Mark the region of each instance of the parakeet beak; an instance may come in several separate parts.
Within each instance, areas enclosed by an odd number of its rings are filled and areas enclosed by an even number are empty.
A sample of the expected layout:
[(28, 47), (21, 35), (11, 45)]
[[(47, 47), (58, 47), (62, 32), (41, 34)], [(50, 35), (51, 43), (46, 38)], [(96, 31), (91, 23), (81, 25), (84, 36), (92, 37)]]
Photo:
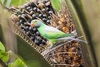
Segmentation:
[(34, 24), (32, 23), (29, 25), (32, 27), (34, 27)]

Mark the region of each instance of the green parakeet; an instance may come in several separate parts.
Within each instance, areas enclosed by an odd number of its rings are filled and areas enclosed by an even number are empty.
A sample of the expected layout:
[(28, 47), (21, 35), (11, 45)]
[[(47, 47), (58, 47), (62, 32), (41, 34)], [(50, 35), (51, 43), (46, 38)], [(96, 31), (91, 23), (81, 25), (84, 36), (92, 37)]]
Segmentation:
[(49, 26), (45, 25), (41, 20), (35, 19), (36, 20), (32, 20), (30, 25), (32, 26), (30, 27), (36, 27), (42, 36), (48, 40), (51, 46), (52, 47), (54, 43), (60, 40), (65, 40), (66, 38), (66, 41), (76, 40), (79, 41), (86, 42), (77, 38), (72, 37), (75, 36), (75, 35), (71, 33), (72, 34), (67, 34), (61, 31), (56, 28)]

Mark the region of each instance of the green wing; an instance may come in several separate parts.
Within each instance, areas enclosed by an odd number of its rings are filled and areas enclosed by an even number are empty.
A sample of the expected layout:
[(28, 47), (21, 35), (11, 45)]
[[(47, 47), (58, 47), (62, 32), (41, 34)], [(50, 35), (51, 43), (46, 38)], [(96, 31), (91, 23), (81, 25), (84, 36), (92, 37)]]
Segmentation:
[(55, 39), (63, 37), (72, 36), (72, 34), (67, 34), (53, 27), (46, 26), (48, 27), (44, 28), (44, 37), (48, 38), (49, 39)]

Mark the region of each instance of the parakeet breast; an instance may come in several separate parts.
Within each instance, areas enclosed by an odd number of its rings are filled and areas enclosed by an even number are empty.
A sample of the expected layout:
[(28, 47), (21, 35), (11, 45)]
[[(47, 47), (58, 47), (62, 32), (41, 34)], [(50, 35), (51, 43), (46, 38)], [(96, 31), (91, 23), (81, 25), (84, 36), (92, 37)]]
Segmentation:
[(41, 25), (38, 29), (37, 27), (38, 30), (41, 35), (41, 36), (45, 37), (44, 28), (45, 30), (45, 26), (46, 25), (42, 24)]

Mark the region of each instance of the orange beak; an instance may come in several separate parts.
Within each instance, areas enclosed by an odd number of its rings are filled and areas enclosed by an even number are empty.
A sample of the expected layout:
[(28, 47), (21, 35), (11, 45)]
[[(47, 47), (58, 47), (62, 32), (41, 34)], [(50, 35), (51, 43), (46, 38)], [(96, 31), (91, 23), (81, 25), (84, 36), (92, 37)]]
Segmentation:
[(34, 27), (34, 24), (32, 23), (29, 25), (32, 27)]

